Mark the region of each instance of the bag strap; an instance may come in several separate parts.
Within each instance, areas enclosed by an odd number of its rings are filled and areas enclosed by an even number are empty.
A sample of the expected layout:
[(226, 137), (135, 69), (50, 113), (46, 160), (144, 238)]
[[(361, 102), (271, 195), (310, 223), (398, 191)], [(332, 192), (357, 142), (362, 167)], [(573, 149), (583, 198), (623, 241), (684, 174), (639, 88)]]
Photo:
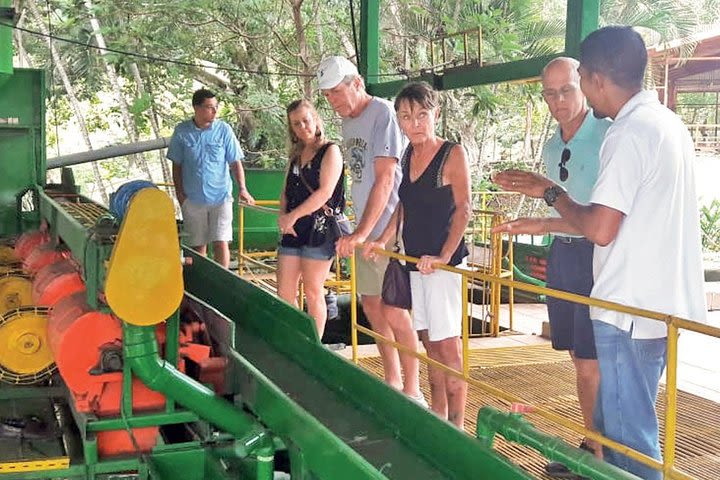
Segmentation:
[(403, 206), (400, 201), (398, 204), (398, 210), (396, 218), (396, 232), (394, 246), (394, 253), (400, 253), (400, 246), (399, 241), (401, 233), (402, 225), (401, 219), (401, 215), (403, 212)]
[[(305, 187), (312, 195), (316, 190), (311, 187), (304, 177), (302, 171), (303, 170), (302, 166), (298, 165), (298, 175), (301, 181)], [(329, 147), (333, 142), (328, 142), (321, 147), (318, 151), (316, 155), (320, 154), (322, 158)], [(321, 208), (326, 216), (333, 216), (333, 210), (325, 203)]]

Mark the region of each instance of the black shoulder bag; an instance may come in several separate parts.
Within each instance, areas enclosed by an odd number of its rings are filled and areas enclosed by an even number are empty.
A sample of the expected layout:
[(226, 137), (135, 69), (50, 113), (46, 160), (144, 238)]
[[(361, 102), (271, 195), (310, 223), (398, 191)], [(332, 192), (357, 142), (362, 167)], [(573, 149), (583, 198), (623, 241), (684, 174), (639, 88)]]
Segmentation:
[[(312, 247), (317, 247), (323, 245), (327, 242), (336, 242), (341, 236), (349, 235), (352, 231), (352, 226), (350, 222), (342, 212), (336, 214), (330, 206), (324, 204), (321, 208), (313, 213), (313, 226), (308, 241), (308, 245)], [(315, 191), (305, 179), (302, 173), (302, 168), (298, 167), (298, 176), (305, 187), (312, 195)]]
[[(388, 265), (384, 274), (381, 294), (383, 302), (387, 305), (409, 310), (412, 306), (412, 300), (409, 273), (397, 258), (390, 258)], [(395, 244), (393, 250), (396, 253), (400, 253), (400, 248), (399, 241), (401, 230), (400, 214), (402, 213), (402, 204), (398, 204), (400, 209), (397, 215)]]

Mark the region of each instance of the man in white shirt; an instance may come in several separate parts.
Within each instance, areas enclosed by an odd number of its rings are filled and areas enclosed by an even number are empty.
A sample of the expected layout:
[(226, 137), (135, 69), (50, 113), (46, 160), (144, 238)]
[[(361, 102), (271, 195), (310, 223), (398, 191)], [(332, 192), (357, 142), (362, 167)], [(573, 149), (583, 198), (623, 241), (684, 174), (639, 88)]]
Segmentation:
[[(593, 32), (581, 43), (580, 64), (581, 88), (596, 115), (615, 119), (608, 130), (600, 152), (600, 172), (588, 206), (577, 204), (555, 183), (537, 175), (508, 170), (497, 175), (496, 180), (505, 189), (531, 191), (531, 196), (542, 197), (560, 213), (569, 233), (580, 233), (595, 243), (593, 297), (704, 322), (706, 317), (701, 256), (699, 218), (694, 175), (694, 149), (688, 130), (677, 116), (659, 103), (656, 93), (642, 89), (647, 57), (646, 47), (640, 35), (629, 27), (612, 26)], [(597, 408), (601, 408), (603, 420), (600, 430), (606, 437), (660, 460), (659, 433), (655, 404), (659, 381), (665, 366), (667, 328), (664, 323), (600, 308), (591, 308), (601, 379)], [(605, 460), (646, 480), (661, 480), (661, 472), (606, 448)], [(532, 219), (520, 219), (496, 229), (516, 233), (544, 228)]]

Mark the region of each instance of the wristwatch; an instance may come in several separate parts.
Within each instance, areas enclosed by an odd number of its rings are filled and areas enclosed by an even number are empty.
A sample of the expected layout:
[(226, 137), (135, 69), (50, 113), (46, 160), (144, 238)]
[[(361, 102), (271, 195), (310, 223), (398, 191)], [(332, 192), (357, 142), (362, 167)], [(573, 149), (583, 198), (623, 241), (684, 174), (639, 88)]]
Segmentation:
[(553, 206), (554, 204), (560, 196), (567, 193), (565, 189), (558, 185), (554, 185), (549, 187), (544, 190), (543, 198), (548, 206)]

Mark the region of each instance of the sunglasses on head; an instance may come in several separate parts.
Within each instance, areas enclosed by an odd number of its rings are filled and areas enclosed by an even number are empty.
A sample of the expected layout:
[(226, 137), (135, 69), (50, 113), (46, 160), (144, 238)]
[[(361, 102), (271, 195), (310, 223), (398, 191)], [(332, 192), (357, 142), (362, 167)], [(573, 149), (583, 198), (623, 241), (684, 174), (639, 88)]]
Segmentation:
[(560, 170), (559, 171), (559, 177), (562, 182), (566, 181), (569, 176), (569, 172), (565, 165), (570, 159), (571, 155), (571, 151), (567, 148), (562, 150), (560, 162), (558, 165)]

